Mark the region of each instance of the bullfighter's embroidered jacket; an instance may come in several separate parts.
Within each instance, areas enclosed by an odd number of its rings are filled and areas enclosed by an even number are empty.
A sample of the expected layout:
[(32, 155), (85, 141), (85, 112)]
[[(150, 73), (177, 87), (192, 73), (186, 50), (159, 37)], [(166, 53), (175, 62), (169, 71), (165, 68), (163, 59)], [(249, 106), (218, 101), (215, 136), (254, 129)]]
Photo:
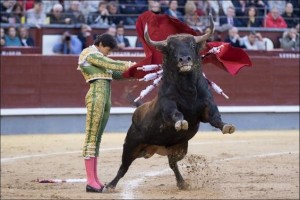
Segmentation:
[(119, 61), (113, 60), (105, 56), (99, 51), (95, 45), (92, 45), (83, 50), (79, 57), (78, 64), (78, 68), (76, 69), (80, 70), (86, 81), (87, 82), (98, 79), (106, 79), (110, 80), (115, 79), (121, 79), (122, 77), (122, 73), (129, 68), (132, 64), (132, 62), (128, 61)]

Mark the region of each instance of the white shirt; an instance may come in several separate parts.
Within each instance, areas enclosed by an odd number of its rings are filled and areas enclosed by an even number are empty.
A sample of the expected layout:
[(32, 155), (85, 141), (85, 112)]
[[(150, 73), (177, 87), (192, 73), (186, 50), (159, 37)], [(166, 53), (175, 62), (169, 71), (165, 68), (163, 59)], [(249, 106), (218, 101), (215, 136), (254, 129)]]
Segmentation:
[(244, 36), (242, 39), (243, 41), (243, 43), (246, 47), (246, 49), (251, 50), (265, 50), (265, 46), (264, 42), (257, 39), (256, 40), (252, 45), (248, 39), (248, 36)]

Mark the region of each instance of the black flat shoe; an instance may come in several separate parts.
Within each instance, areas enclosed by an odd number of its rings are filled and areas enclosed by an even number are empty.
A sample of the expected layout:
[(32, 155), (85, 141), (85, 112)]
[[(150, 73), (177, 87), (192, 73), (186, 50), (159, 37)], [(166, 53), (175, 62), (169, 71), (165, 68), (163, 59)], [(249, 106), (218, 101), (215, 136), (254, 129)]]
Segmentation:
[(104, 186), (99, 189), (93, 188), (92, 186), (88, 185), (86, 185), (86, 192), (102, 193), (102, 191), (104, 187)]

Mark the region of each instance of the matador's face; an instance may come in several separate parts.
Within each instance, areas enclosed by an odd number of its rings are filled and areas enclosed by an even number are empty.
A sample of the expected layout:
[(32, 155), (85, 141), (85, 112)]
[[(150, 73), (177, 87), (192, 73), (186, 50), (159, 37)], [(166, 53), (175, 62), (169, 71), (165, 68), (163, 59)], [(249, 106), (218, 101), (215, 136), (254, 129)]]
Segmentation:
[(105, 47), (103, 46), (102, 45), (100, 42), (99, 47), (97, 47), (100, 52), (105, 56), (109, 55), (111, 53), (112, 49), (110, 47), (106, 46)]

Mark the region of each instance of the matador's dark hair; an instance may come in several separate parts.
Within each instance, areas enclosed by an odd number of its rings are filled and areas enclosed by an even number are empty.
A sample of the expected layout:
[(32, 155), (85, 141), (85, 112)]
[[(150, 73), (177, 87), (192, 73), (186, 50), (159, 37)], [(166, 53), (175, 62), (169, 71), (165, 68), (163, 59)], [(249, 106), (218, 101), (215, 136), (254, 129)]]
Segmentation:
[(94, 42), (94, 45), (99, 46), (100, 42), (101, 43), (103, 47), (110, 47), (111, 49), (115, 49), (117, 48), (117, 44), (116, 40), (112, 35), (104, 33), (105, 34), (97, 35), (97, 36)]

